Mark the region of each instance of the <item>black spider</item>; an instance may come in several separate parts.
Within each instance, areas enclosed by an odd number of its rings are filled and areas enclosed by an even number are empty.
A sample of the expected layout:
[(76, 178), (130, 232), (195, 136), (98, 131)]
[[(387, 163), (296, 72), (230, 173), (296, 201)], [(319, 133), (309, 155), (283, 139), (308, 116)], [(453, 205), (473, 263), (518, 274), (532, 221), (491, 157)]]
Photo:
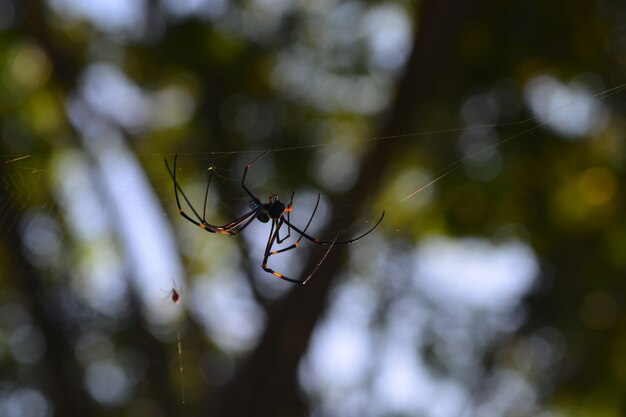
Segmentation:
[[(309, 235), (306, 231), (310, 225), (319, 205), (320, 198), (319, 194), (313, 211), (305, 227), (301, 230), (290, 222), (290, 214), (293, 209), (293, 192), (288, 206), (281, 202), (276, 194), (270, 195), (268, 203), (262, 203), (245, 185), (246, 176), (250, 167), (268, 152), (267, 150), (245, 166), (242, 179), (241, 185), (251, 199), (249, 203), (250, 211), (229, 223), (219, 226), (208, 223), (205, 218), (207, 201), (209, 188), (213, 173), (211, 168), (205, 194), (202, 218), (194, 208), (176, 180), (176, 172), (177, 154), (174, 158), (173, 170), (171, 170), (166, 159), (165, 164), (174, 183), (174, 188), (179, 214), (186, 219), (204, 230), (213, 233), (220, 233), (233, 236), (237, 235), (256, 219), (264, 223), (271, 221), (271, 227), (263, 258), (262, 267), (266, 272), (270, 273), (283, 280), (304, 285), (315, 273), (335, 244), (346, 245), (356, 242), (370, 233), (380, 224), (384, 216), (384, 211), (374, 226), (366, 232), (355, 238), (344, 241), (337, 241), (341, 227), (339, 229), (333, 240), (322, 240)], [(312, 242), (321, 245), (330, 245), (312, 272), (304, 279), (296, 279), (288, 277), (266, 266), (270, 256), (288, 251), (297, 248), (303, 237)], [(292, 245), (279, 250), (272, 251), (274, 244), (281, 244), (290, 237), (292, 230), (300, 236)], [(195, 219), (186, 214), (180, 205), (179, 192), (195, 216)], [(287, 225), (287, 235), (281, 238), (279, 232), (283, 225)]]

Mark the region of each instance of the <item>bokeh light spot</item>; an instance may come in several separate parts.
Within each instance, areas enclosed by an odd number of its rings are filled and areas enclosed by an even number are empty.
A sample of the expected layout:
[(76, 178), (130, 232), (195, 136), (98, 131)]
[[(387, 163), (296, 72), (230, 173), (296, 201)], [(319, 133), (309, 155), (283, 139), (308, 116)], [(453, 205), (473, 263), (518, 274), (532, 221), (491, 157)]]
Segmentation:
[(28, 42), (23, 43), (18, 43), (13, 47), (10, 60), (10, 70), (11, 76), (15, 83), (25, 88), (34, 89), (44, 84), (48, 79), (51, 73), (52, 66), (44, 51), (34, 43)]
[(605, 204), (612, 200), (615, 194), (617, 187), (617, 180), (613, 172), (606, 168), (602, 167), (595, 167), (586, 170), (578, 177), (578, 187), (583, 198), (591, 205), (598, 205)]
[(44, 355), (46, 348), (46, 341), (42, 333), (36, 328), (30, 325), (22, 325), (13, 331), (9, 338), (9, 342), (12, 355), (19, 362), (26, 364), (32, 364), (38, 361)]
[(124, 404), (130, 395), (131, 382), (121, 366), (112, 360), (103, 360), (91, 364), (87, 369), (85, 376), (85, 380), (86, 386), (91, 396), (97, 401), (106, 405), (112, 406)]
[(30, 388), (22, 388), (10, 391), (6, 390), (6, 384), (0, 391), (0, 415), (4, 417), (47, 417), (52, 416), (52, 408), (46, 397), (38, 390)]
[(575, 81), (568, 84), (561, 83), (558, 79), (547, 75), (542, 75), (534, 78), (528, 83), (525, 89), (525, 96), (526, 100), (540, 122), (548, 126), (567, 139), (580, 139), (597, 131), (604, 126), (606, 119), (605, 111), (602, 105), (595, 101), (586, 84), (579, 81)]

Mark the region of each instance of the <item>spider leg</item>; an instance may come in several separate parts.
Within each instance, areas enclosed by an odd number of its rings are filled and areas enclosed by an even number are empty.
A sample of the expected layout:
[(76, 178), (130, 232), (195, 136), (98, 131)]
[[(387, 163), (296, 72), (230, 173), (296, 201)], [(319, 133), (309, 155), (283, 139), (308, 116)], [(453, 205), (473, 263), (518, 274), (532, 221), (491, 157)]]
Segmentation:
[(256, 219), (256, 215), (261, 211), (262, 207), (259, 207), (247, 213), (239, 219), (244, 219), (237, 224), (231, 227), (225, 228), (230, 234), (235, 235), (242, 231)]
[[(174, 184), (174, 188), (176, 201), (179, 212), (180, 215), (189, 221), (193, 223), (201, 228), (215, 234), (216, 231), (214, 226), (208, 223), (202, 218), (199, 215), (192, 205), (184, 192), (178, 183), (176, 177), (176, 173), (177, 155), (175, 155), (174, 160), (173, 172), (170, 168), (166, 158), (164, 160), (165, 164), (168, 171), (173, 180)], [(185, 213), (181, 206), (179, 195), (179, 191), (184, 200), (192, 211), (195, 216), (196, 216), (197, 220), (194, 219)], [(209, 182), (211, 181), (212, 175), (209, 178)]]
[(210, 167), (209, 170), (210, 171), (209, 178), (207, 182), (207, 186), (205, 192), (204, 202), (203, 207), (203, 214), (202, 219), (205, 220), (206, 218), (206, 210), (208, 195), (210, 187), (211, 180), (213, 175), (213, 167)]
[(256, 218), (256, 216), (262, 207), (258, 207), (249, 211), (240, 217), (233, 221), (223, 226), (215, 227), (216, 231), (223, 234), (234, 235), (238, 234), (242, 230)]
[[(281, 253), (294, 248), (297, 248), (304, 234), (310, 225), (314, 216), (319, 205), (321, 195), (318, 193), (316, 204), (312, 213), (303, 231), (298, 238), (293, 244), (286, 248), (276, 251), (275, 251), (270, 254), (276, 254)], [(288, 236), (290, 233), (291, 229), (289, 226), (288, 220), (287, 218), (288, 231), (289, 229)], [(279, 238), (276, 243), (282, 243)]]
[(306, 227), (303, 232), (302, 230), (292, 224), (289, 220), (285, 219), (284, 220), (288, 227), (292, 229), (303, 237), (312, 242), (323, 245), (332, 245), (336, 244), (345, 245), (351, 244), (361, 239), (369, 234), (377, 228), (384, 218), (385, 212), (383, 211), (379, 219), (374, 226), (364, 233), (354, 238), (348, 240), (342, 241), (337, 241), (336, 238), (333, 240), (322, 240), (309, 235), (306, 232)]
[(337, 240), (341, 231), (343, 220), (341, 217), (340, 221), (340, 225), (336, 234), (333, 240), (330, 244), (328, 248), (318, 262), (315, 267), (309, 275), (302, 281), (302, 285), (305, 285), (308, 281), (308, 280), (312, 278), (331, 251)]
[[(280, 278), (279, 274), (275, 273), (271, 268), (267, 268), (267, 261), (270, 255), (269, 254), (277, 235), (275, 232), (275, 228), (278, 228), (276, 220), (272, 218), (271, 221), (271, 227), (270, 232), (268, 236), (268, 239), (264, 253), (264, 258), (262, 264), (262, 269), (269, 273), (272, 273)], [(282, 224), (282, 218), (281, 221)]]
[[(302, 285), (304, 285), (312, 278), (331, 251), (341, 231), (341, 223), (334, 240), (330, 242), (330, 245), (311, 272), (303, 279), (294, 279), (277, 272), (267, 266), (268, 259), (271, 255), (292, 249), (296, 249), (297, 245), (293, 245), (280, 251), (272, 252), (271, 249), (276, 240), (279, 228), (287, 221), (282, 217), (278, 222), (274, 219), (272, 221), (272, 226), (266, 247), (262, 267), (265, 271), (277, 277), (286, 281)], [(277, 228), (274, 230), (275, 223)], [(342, 218), (340, 222), (343, 222)]]
[(258, 204), (260, 204), (260, 200), (255, 196), (252, 193), (246, 186), (245, 183), (246, 176), (249, 169), (254, 163), (260, 159), (270, 151), (268, 150), (261, 154), (252, 161), (247, 164), (245, 166), (241, 184), (243, 188), (252, 199), (254, 201)]
[(293, 279), (275, 271), (267, 266), (268, 259), (271, 254), (272, 245), (276, 242), (278, 231), (285, 220), (282, 218), (278, 222), (274, 219), (272, 219), (272, 223), (268, 240), (264, 254), (262, 265), (262, 269), (267, 272), (277, 277), (286, 281), (299, 284), (303, 284), (302, 280)]
[[(283, 211), (287, 213), (287, 218), (289, 221), (290, 217), (290, 213), (292, 210), (294, 194), (295, 194), (293, 191), (292, 193), (289, 204), (285, 210)], [(291, 229), (287, 227), (288, 231), (288, 232), (286, 236), (285, 237), (281, 239), (279, 234), (278, 236), (277, 234), (277, 244), (281, 244), (291, 236)]]
[[(164, 161), (167, 169), (174, 182), (174, 190), (179, 214), (187, 220), (206, 231), (213, 233), (220, 233), (230, 235), (236, 235), (241, 229), (237, 230), (233, 233), (232, 229), (236, 229), (251, 218), (254, 219), (260, 208), (255, 208), (233, 221), (222, 226), (218, 226), (208, 223), (205, 219), (206, 204), (208, 192), (213, 173), (213, 170), (211, 170), (205, 194), (203, 217), (200, 217), (198, 213), (193, 206), (177, 181), (176, 176), (177, 155), (175, 155), (173, 169), (170, 169), (169, 165), (166, 159)], [(181, 207), (179, 192), (197, 219), (197, 220), (188, 215)]]

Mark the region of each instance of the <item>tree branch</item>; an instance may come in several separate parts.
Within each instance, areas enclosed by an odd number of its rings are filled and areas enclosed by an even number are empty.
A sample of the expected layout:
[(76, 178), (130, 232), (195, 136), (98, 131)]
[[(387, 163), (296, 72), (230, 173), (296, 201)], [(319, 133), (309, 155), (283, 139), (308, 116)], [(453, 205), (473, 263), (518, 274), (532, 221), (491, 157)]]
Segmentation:
[[(276, 417), (303, 415), (307, 414), (307, 407), (300, 392), (297, 375), (298, 366), (309, 345), (313, 330), (325, 309), (329, 292), (345, 262), (346, 252), (337, 250), (322, 266), (313, 281), (305, 287), (297, 287), (270, 311), (267, 328), (259, 344), (230, 384), (225, 387), (215, 405), (217, 409), (213, 416), (246, 417), (251, 415)], [(419, 108), (424, 106), (445, 80), (439, 78), (454, 58), (460, 31), (481, 0), (429, 0), (422, 3), (413, 48), (404, 74), (397, 86), (397, 93), (388, 118), (380, 130), (380, 136), (386, 136), (415, 124), (413, 118)], [(383, 176), (379, 174), (390, 166), (393, 156), (401, 149), (395, 141), (376, 141), (363, 161), (362, 174), (353, 188), (337, 199), (349, 202), (348, 212), (341, 213), (348, 224), (356, 213), (349, 208), (365, 203), (365, 199), (380, 188)], [(305, 271), (313, 268), (316, 260), (311, 258)], [(330, 226), (338, 224), (338, 213)]]

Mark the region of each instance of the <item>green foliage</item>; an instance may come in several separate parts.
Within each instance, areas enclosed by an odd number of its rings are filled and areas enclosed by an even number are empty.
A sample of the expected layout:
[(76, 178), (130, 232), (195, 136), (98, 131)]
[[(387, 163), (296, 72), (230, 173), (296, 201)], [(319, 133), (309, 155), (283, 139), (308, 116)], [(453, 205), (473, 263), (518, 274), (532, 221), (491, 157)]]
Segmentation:
[[(0, 415), (119, 416), (190, 415), (517, 415), (618, 416), (626, 408), (624, 387), (626, 232), (624, 186), (625, 41), (620, 33), (626, 10), (621, 3), (608, 0), (544, 1), (304, 2), (276, 1), (232, 2), (120, 2), (118, 11), (66, 1), (0, 0), (0, 264)], [(251, 170), (249, 185), (262, 200), (277, 192), (283, 201), (295, 190), (293, 220), (304, 225), (320, 191), (323, 205), (314, 221), (315, 235), (333, 236), (342, 216), (346, 235), (357, 235), (386, 211), (380, 230), (348, 248), (335, 248), (309, 286), (294, 288), (259, 269), (267, 229), (251, 229), (237, 239), (203, 232), (178, 216), (172, 182), (162, 162), (178, 154), (179, 181), (196, 209), (201, 211), (209, 166), (215, 169), (206, 211), (209, 222), (223, 225), (247, 209), (247, 197), (239, 185), (243, 166), (264, 150), (273, 150)], [(323, 250), (291, 251), (278, 266), (299, 275), (314, 269)], [(499, 277), (520, 286), (502, 301), (479, 294)], [(333, 366), (325, 367), (319, 348), (334, 333)], [(182, 284), (182, 304), (173, 306), (167, 295), (172, 282)], [(446, 270), (454, 289), (437, 281), (438, 266)], [(184, 352), (177, 353), (177, 332)]]

